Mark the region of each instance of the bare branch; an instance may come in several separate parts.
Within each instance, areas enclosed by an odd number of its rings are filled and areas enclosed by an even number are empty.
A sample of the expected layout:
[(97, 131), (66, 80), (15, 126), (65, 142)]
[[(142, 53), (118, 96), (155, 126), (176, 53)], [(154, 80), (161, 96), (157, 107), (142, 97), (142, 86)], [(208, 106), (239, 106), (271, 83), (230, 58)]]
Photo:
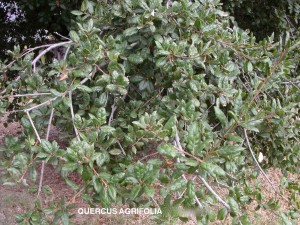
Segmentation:
[(115, 98), (113, 105), (111, 107), (112, 110), (111, 111), (110, 118), (109, 116), (108, 126), (110, 126), (113, 120), (114, 113), (117, 108), (116, 104), (116, 100)]
[(121, 149), (123, 154), (126, 155), (124, 148), (122, 146), (118, 140), (117, 143)]
[(50, 95), (53, 93), (33, 93), (31, 94), (20, 94), (10, 96), (12, 97), (24, 97), (37, 96), (46, 95)]
[(149, 157), (154, 156), (160, 153), (156, 152), (148, 155), (147, 155), (140, 159), (140, 161), (142, 161)]
[(70, 108), (72, 119), (72, 121), (73, 125), (77, 140), (80, 141), (80, 138), (79, 133), (75, 125), (75, 118), (73, 109), (72, 98), (72, 93), (70, 90), (69, 94), (69, 98), (71, 103), (70, 104)]
[[(43, 178), (45, 165), (45, 161), (43, 160), (42, 162), (40, 176), (39, 185), (38, 189), (37, 198), (39, 197), (42, 187), (43, 182)], [(47, 132), (46, 136), (46, 140), (50, 139), (49, 138), (50, 131), (52, 122), (53, 116), (55, 110), (56, 109), (52, 108), (49, 121), (48, 124)]]
[(199, 178), (210, 192), (214, 195), (217, 200), (221, 203), (229, 210), (230, 210), (230, 206), (223, 200), (222, 199), (212, 188), (206, 181), (203, 177), (199, 175), (198, 178), (199, 176)]
[(68, 54), (71, 47), (71, 45), (68, 46), (63, 59), (66, 60)]
[(40, 53), (32, 62), (31, 64), (33, 67), (33, 72), (36, 72), (36, 64), (39, 59), (48, 52), (55, 48), (69, 44), (73, 43), (71, 42), (73, 41), (65, 41), (67, 42), (63, 42), (52, 44), (47, 48), (41, 52)]
[(268, 182), (272, 188), (275, 192), (275, 193), (279, 194), (282, 198), (289, 202), (289, 200), (285, 197), (280, 194), (275, 186), (264, 171), (263, 170), (259, 164), (251, 147), (247, 133), (247, 131), (244, 127), (244, 133), (246, 140), (247, 145), (250, 152), (256, 164), (260, 171)]
[[(38, 108), (44, 105), (49, 104), (54, 101), (59, 97), (65, 96), (67, 94), (71, 91), (75, 90), (73, 88), (72, 90), (66, 91), (59, 96), (57, 97), (52, 98), (44, 102), (39, 104), (27, 109), (23, 110), (25, 112), (30, 111), (34, 109)], [(79, 83), (83, 84), (89, 80), (89, 78), (86, 78), (84, 79)]]
[(39, 142), (41, 143), (41, 139), (33, 122), (31, 117), (29, 113), (29, 111), (25, 111), (28, 117), (32, 127), (33, 127), (34, 131)]
[[(176, 131), (175, 136), (174, 145), (178, 147), (180, 151), (183, 151), (183, 149), (181, 145), (179, 136), (178, 131), (176, 126)], [(203, 206), (195, 194), (194, 200), (195, 199), (196, 202), (200, 209), (204, 207)], [(187, 179), (183, 173), (182, 175), (183, 179), (187, 181)], [(180, 162), (180, 159), (177, 158), (177, 161)], [(181, 153), (183, 156), (185, 155)]]
[(67, 40), (70, 40), (71, 42), (71, 39), (62, 35), (57, 32), (54, 32), (55, 34)]

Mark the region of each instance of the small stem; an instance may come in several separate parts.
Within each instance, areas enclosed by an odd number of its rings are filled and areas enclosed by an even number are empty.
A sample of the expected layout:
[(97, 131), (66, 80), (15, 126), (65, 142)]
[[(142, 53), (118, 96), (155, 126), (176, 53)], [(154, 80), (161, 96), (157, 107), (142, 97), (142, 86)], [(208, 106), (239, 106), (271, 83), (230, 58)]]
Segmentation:
[(36, 64), (39, 59), (48, 52), (53, 49), (67, 44), (71, 44), (73, 42), (71, 41), (65, 41), (67, 42), (62, 42), (50, 45), (49, 47), (44, 50), (33, 60), (31, 64), (33, 67), (33, 71), (35, 74), (36, 70)]
[(25, 110), (26, 113), (33, 128), (37, 138), (40, 143), (41, 143), (41, 139), (33, 122), (28, 110)]
[(71, 103), (70, 104), (70, 108), (72, 119), (72, 121), (73, 125), (77, 140), (80, 141), (80, 138), (79, 133), (75, 125), (75, 118), (73, 109), (72, 100), (72, 91), (69, 91), (69, 98)]
[[(38, 108), (44, 105), (49, 104), (57, 99), (59, 97), (56, 97), (52, 98), (44, 102), (39, 104), (27, 109), (23, 110), (24, 112), (33, 110), (34, 109)], [(85, 78), (79, 83), (83, 84), (86, 83), (89, 79), (90, 78)], [(70, 91), (66, 91), (59, 96), (60, 97), (64, 96), (71, 91), (74, 91), (72, 90), (68, 90)]]
[(272, 188), (275, 192), (277, 194), (278, 194), (284, 199), (288, 202), (290, 201), (285, 197), (280, 194), (273, 183), (272, 182), (267, 175), (263, 170), (259, 164), (259, 163), (256, 158), (251, 146), (249, 140), (246, 129), (244, 127), (244, 133), (246, 140), (247, 145), (250, 152), (256, 164), (260, 171), (268, 182)]
[(158, 154), (160, 153), (157, 152), (147, 155), (140, 159), (140, 161), (142, 161), (147, 158)]
[[(44, 169), (45, 165), (45, 161), (43, 159), (41, 167), (40, 178), (38, 190), (37, 198), (39, 197), (42, 187), (43, 181)], [(49, 138), (49, 137), (51, 126), (52, 121), (54, 112), (55, 110), (56, 109), (52, 108), (49, 121), (48, 124), (47, 132), (46, 136), (46, 140), (50, 139)]]
[[(176, 126), (176, 131), (175, 136), (174, 145), (178, 147), (181, 152), (183, 151), (180, 141), (180, 140), (179, 136), (178, 131)], [(200, 209), (204, 208), (203, 207), (203, 206), (195, 194), (194, 198), (196, 202)], [(182, 175), (183, 179), (187, 181), (187, 179), (183, 173)], [(177, 161), (180, 162), (180, 160), (181, 159), (177, 158)], [(185, 155), (181, 153), (182, 156), (186, 156)]]
[(110, 118), (109, 116), (108, 126), (110, 126), (113, 120), (114, 113), (117, 108), (115, 100), (113, 104), (111, 107), (112, 110), (111, 111)]
[(31, 94), (18, 94), (10, 96), (12, 97), (21, 97), (34, 96), (49, 95), (53, 94), (51, 93), (33, 93)]
[(198, 178), (199, 176), (199, 178), (209, 191), (215, 196), (217, 200), (221, 203), (229, 210), (230, 210), (230, 206), (223, 200), (222, 199), (212, 188), (206, 181), (204, 178), (199, 175)]
[(119, 141), (117, 141), (117, 143), (121, 149), (123, 154), (126, 155), (125, 151)]
[(54, 32), (55, 34), (67, 40), (71, 41), (71, 39), (60, 34), (58, 32)]
[(63, 59), (66, 60), (68, 54), (71, 47), (71, 45), (68, 46)]

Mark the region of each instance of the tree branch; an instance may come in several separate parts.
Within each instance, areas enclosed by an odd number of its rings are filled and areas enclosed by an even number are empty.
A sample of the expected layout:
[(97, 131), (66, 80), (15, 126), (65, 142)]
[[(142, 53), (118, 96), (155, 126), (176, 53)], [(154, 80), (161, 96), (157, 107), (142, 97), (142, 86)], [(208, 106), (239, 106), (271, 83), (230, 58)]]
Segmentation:
[[(38, 189), (37, 198), (39, 197), (42, 187), (43, 181), (44, 169), (45, 165), (45, 161), (43, 160), (42, 162), (40, 176), (39, 185)], [(52, 122), (53, 116), (55, 110), (56, 109), (52, 108), (48, 124), (47, 132), (46, 136), (46, 140), (50, 139), (49, 138), (50, 131)]]
[(62, 42), (53, 44), (51, 45), (47, 48), (41, 52), (40, 53), (37, 57), (35, 57), (31, 64), (33, 67), (33, 71), (35, 74), (36, 70), (36, 64), (39, 59), (48, 52), (53, 49), (58, 47), (63, 46), (67, 44), (71, 44), (73, 42), (71, 41), (65, 41), (67, 42)]
[(72, 121), (73, 125), (77, 140), (80, 141), (80, 138), (79, 133), (75, 125), (75, 118), (73, 109), (72, 100), (72, 91), (69, 91), (69, 98), (71, 103), (70, 104), (70, 108), (72, 119)]
[(275, 186), (264, 171), (263, 170), (259, 164), (251, 147), (247, 133), (246, 129), (244, 127), (244, 133), (246, 140), (247, 145), (250, 152), (256, 164), (260, 171), (268, 182), (272, 188), (275, 192), (275, 193), (279, 195), (284, 199), (289, 202), (289, 200), (285, 197), (280, 194)]
[(214, 196), (217, 200), (221, 203), (229, 210), (230, 210), (230, 206), (223, 200), (222, 199), (212, 188), (206, 181), (203, 177), (199, 175), (198, 178), (199, 176), (199, 178), (206, 187)]
[[(175, 128), (176, 130), (174, 144), (174, 145), (178, 147), (180, 151), (183, 151), (180, 141), (180, 139), (178, 133), (177, 127)], [(200, 209), (204, 208), (203, 207), (203, 206), (195, 194), (194, 198), (196, 202)], [(182, 175), (183, 178), (186, 182), (187, 180), (187, 179), (183, 173)], [(180, 162), (180, 160), (181, 159), (177, 158), (177, 161)], [(185, 156), (185, 155), (181, 153), (181, 155)]]

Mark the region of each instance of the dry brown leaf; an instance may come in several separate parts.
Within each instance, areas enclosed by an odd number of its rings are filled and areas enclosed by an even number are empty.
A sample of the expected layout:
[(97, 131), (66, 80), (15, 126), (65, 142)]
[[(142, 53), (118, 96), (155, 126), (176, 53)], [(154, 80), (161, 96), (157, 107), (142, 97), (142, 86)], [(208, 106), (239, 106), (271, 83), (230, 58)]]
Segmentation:
[(65, 69), (63, 73), (62, 73), (60, 78), (59, 81), (62, 81), (68, 78), (68, 74), (69, 70), (67, 69)]

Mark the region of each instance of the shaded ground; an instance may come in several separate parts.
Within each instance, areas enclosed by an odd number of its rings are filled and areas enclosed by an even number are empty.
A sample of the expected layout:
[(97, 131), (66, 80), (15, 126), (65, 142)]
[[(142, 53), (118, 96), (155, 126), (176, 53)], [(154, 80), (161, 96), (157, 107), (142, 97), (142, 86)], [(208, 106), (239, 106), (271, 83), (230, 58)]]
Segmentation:
[[(150, 220), (144, 215), (106, 215), (102, 216), (96, 215), (81, 215), (77, 213), (78, 208), (88, 207), (88, 205), (80, 198), (73, 198), (77, 195), (71, 188), (66, 185), (64, 181), (51, 165), (46, 165), (43, 185), (52, 189), (53, 194), (48, 196), (42, 193), (40, 197), (42, 205), (45, 206), (49, 205), (49, 202), (55, 199), (59, 200), (64, 194), (69, 202), (72, 198), (76, 206), (72, 212), (76, 215), (72, 220), (73, 224), (84, 225), (96, 225), (100, 224), (107, 225), (122, 224), (126, 225), (137, 224), (143, 224), (145, 225), (152, 224)], [(14, 216), (19, 213), (25, 212), (33, 208), (36, 197), (36, 193), (30, 193), (29, 189), (23, 186), (4, 186), (0, 183), (0, 225), (16, 224)], [(256, 204), (255, 202), (247, 207), (248, 210), (251, 215), (252, 224), (262, 225), (265, 224), (282, 224), (281, 219), (270, 210), (262, 209), (255, 211)], [(21, 126), (17, 123), (11, 123), (6, 129), (3, 125), (6, 120), (5, 116), (4, 118), (0, 118), (0, 146), (1, 146), (3, 139), (6, 135), (16, 135), (22, 132)], [(264, 196), (266, 196), (265, 202), (266, 201), (275, 196), (274, 191), (261, 175), (260, 175), (258, 180), (261, 184)], [(269, 169), (268, 174), (272, 181), (277, 187), (280, 186), (280, 181), (282, 177), (280, 170), (276, 169)], [(284, 210), (288, 208), (288, 204), (281, 198), (277, 197)], [(300, 175), (289, 175), (289, 179), (300, 182)], [(81, 183), (81, 180), (74, 174), (69, 178), (77, 183)], [(51, 139), (55, 139), (59, 138), (59, 134), (57, 131), (53, 131), (51, 135)], [(224, 195), (224, 190), (216, 188), (216, 190), (221, 196)], [(192, 220), (188, 223), (180, 223), (183, 224), (195, 224)], [(284, 195), (289, 195), (287, 191)], [(230, 222), (227, 219), (226, 224)], [(38, 170), (39, 172), (40, 165), (39, 164)], [(222, 224), (220, 223), (212, 223), (215, 224)]]

